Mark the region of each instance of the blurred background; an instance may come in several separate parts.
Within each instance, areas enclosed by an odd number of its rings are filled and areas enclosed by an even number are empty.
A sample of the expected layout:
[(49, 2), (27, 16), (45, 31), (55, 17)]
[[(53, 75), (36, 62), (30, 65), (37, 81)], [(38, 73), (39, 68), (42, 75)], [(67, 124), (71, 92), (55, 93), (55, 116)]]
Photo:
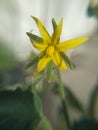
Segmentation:
[[(35, 34), (39, 34), (36, 26), (34, 22), (31, 17), (31, 16), (35, 16), (39, 18), (43, 23), (46, 27), (50, 34), (52, 33), (52, 28), (51, 19), (54, 17), (58, 23), (61, 17), (63, 17), (63, 29), (62, 33), (61, 40), (66, 40), (78, 37), (82, 37), (86, 36), (90, 38), (88, 42), (66, 53), (71, 57), (71, 58), (76, 67), (75, 68), (74, 70), (69, 70), (65, 72), (62, 72), (62, 77), (65, 84), (69, 86), (69, 87), (74, 93), (81, 101), (83, 103), (86, 105), (87, 100), (90, 92), (93, 88), (94, 83), (95, 84), (98, 77), (98, 0), (0, 0), (0, 43), (2, 43), (2, 45), (0, 45), (0, 50), (1, 54), (0, 61), (1, 66), (0, 68), (1, 72), (5, 70), (5, 72), (8, 72), (4, 69), (4, 65), (8, 63), (13, 63), (13, 58), (16, 62), (17, 60), (23, 62), (27, 60), (29, 56), (32, 51), (35, 51), (32, 46), (26, 34), (26, 32), (28, 32), (32, 30)], [(8, 50), (12, 50), (12, 53), (10, 54), (10, 58), (9, 57), (5, 60), (9, 59), (7, 63), (3, 60), (2, 56), (8, 56)], [(22, 80), (17, 78), (12, 80), (12, 76), (10, 79), (13, 83), (17, 83), (17, 80)], [(19, 73), (23, 74), (23, 71), (20, 67), (16, 69), (18, 69)], [(50, 105), (55, 102), (56, 104), (56, 100), (52, 100)], [(13, 70), (11, 70), (11, 74), (14, 74)], [(16, 77), (17, 77), (18, 73), (15, 73)], [(9, 82), (7, 78), (7, 83)], [(14, 61), (15, 65), (17, 64)], [(4, 46), (6, 47), (1, 47)]]

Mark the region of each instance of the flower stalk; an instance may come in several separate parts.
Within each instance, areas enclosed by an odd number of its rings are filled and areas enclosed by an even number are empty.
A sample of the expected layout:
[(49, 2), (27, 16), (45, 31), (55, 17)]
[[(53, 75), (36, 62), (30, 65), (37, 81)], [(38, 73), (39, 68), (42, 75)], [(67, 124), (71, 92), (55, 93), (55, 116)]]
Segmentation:
[(46, 116), (43, 115), (40, 126), (41, 126), (43, 130), (53, 130), (53, 129), (50, 124), (46, 117)]
[(67, 109), (66, 104), (66, 97), (63, 84), (60, 72), (58, 68), (55, 70), (57, 70), (58, 82), (58, 89), (60, 97), (62, 107), (65, 119), (67, 127), (68, 130), (70, 130), (71, 127), (70, 122), (70, 121)]

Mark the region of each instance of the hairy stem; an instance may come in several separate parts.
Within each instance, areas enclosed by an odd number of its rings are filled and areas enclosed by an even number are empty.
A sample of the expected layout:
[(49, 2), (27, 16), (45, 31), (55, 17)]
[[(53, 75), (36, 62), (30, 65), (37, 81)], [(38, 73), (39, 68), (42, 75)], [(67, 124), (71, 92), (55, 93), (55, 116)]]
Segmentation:
[(58, 83), (58, 88), (61, 102), (64, 115), (67, 127), (68, 130), (70, 130), (71, 127), (68, 113), (66, 105), (66, 99), (65, 101), (66, 98), (64, 90), (63, 82), (62, 81), (60, 72), (58, 68), (57, 69)]

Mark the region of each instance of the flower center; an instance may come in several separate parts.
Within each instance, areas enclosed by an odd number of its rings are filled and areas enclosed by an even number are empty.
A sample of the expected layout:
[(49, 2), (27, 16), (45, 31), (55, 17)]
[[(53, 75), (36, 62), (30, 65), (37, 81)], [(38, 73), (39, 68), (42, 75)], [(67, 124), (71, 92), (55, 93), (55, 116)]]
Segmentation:
[(54, 52), (55, 51), (54, 46), (53, 47), (52, 45), (48, 47), (46, 51), (46, 54), (49, 56), (51, 56)]

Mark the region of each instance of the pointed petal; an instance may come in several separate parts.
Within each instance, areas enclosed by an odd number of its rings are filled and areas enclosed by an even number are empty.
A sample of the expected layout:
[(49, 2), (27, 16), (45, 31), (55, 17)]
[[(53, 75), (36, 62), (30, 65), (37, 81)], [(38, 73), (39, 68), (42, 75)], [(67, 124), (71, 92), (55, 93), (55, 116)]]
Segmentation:
[(49, 34), (43, 25), (40, 20), (35, 17), (32, 17), (35, 21), (39, 29), (41, 35), (44, 41), (45, 41), (49, 43), (51, 42), (51, 38)]
[(70, 40), (60, 43), (57, 45), (57, 49), (60, 51), (65, 51), (73, 48), (87, 41), (89, 39), (86, 37), (82, 37), (84, 38), (79, 38)]
[(67, 67), (64, 61), (60, 56), (60, 55), (56, 50), (52, 57), (54, 63), (62, 70), (67, 70)]
[(32, 42), (32, 45), (38, 50), (42, 51), (46, 50), (46, 49), (48, 45), (43, 43), (43, 44), (38, 43), (34, 42)]
[(53, 60), (53, 62), (57, 65), (59, 65), (61, 60), (60, 55), (60, 54), (55, 50), (54, 54), (51, 56)]
[(52, 42), (53, 44), (57, 44), (60, 38), (60, 37), (62, 30), (63, 19), (61, 19), (53, 34), (52, 38)]
[(49, 62), (50, 60), (51, 62), (51, 58), (49, 57), (44, 56), (44, 57), (39, 60), (37, 68), (37, 71), (40, 72), (44, 69), (45, 69), (45, 68)]
[(58, 67), (62, 70), (67, 70), (67, 67), (63, 59), (61, 59), (60, 65)]

